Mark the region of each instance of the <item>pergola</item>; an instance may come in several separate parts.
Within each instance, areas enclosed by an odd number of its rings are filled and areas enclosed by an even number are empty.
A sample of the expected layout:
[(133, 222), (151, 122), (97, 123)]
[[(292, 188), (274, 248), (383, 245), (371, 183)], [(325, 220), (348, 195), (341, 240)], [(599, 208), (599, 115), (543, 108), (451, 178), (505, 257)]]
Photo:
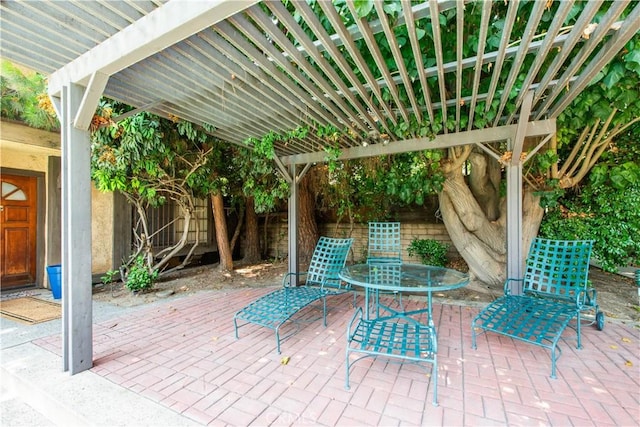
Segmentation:
[[(512, 154), (506, 168), (508, 187), (508, 276), (518, 276), (522, 267), (521, 206), (522, 166), (555, 132), (555, 119), (640, 29), (640, 2), (621, 0), (610, 2), (591, 1), (483, 2), (436, 0), (417, 2), (403, 0), (393, 3), (374, 2), (369, 20), (359, 17), (361, 4), (348, 0), (339, 12), (332, 2), (321, 0), (311, 6), (307, 1), (173, 0), (1, 1), (1, 56), (49, 76), (49, 93), (62, 124), (63, 253), (63, 369), (74, 374), (92, 367), (91, 250), (90, 141), (88, 129), (102, 95), (163, 117), (178, 117), (198, 124), (215, 126), (214, 136), (237, 145), (272, 132), (285, 133), (300, 126), (331, 126), (345, 133), (336, 143), (344, 159), (475, 144), (497, 158), (501, 157), (484, 145), (503, 140)], [(325, 161), (327, 142), (310, 131), (305, 137), (275, 142), (276, 165), (291, 184), (289, 207), (289, 268), (297, 272), (297, 183), (312, 164)], [(434, 137), (398, 138), (392, 129), (409, 121), (442, 123), (442, 130)], [(444, 49), (441, 18), (456, 17), (455, 55)], [(496, 118), (481, 129), (473, 126), (477, 107), (498, 103)], [(523, 144), (526, 137), (539, 137), (542, 142), (534, 149), (524, 153)], [(477, 39), (476, 51), (465, 51), (466, 39)], [(512, 28), (525, 21), (524, 32), (514, 33)], [(406, 37), (395, 30), (406, 26)], [(464, 25), (479, 19), (479, 26)]]

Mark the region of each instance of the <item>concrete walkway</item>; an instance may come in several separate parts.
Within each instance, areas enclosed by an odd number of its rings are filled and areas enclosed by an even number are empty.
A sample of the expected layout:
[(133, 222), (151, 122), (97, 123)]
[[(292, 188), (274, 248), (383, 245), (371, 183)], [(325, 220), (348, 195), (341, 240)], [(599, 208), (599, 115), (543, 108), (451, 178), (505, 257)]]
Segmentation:
[[(568, 330), (558, 363), (558, 379), (550, 379), (549, 351), (492, 334), (479, 336), (477, 351), (471, 348), (471, 320), (478, 308), (467, 306), (434, 304), (434, 317), (438, 332), (438, 407), (432, 406), (433, 383), (429, 377), (430, 366), (390, 363), (382, 359), (364, 359), (353, 365), (350, 391), (345, 390), (345, 332), (353, 311), (351, 294), (329, 298), (328, 328), (324, 328), (315, 309), (307, 309), (300, 313), (297, 333), (282, 343), (282, 355), (276, 354), (274, 331), (249, 325), (240, 329), (240, 340), (234, 339), (232, 316), (237, 310), (271, 289), (241, 289), (203, 292), (142, 307), (125, 309), (94, 303), (94, 368), (72, 377), (61, 371), (59, 320), (27, 327), (2, 319), (2, 426), (35, 425), (142, 425), (165, 426), (198, 425), (518, 425), (640, 426), (640, 332), (637, 326), (608, 322), (603, 332), (592, 326), (583, 326), (583, 350), (576, 350), (574, 338)], [(409, 308), (424, 304), (422, 300), (410, 299)]]

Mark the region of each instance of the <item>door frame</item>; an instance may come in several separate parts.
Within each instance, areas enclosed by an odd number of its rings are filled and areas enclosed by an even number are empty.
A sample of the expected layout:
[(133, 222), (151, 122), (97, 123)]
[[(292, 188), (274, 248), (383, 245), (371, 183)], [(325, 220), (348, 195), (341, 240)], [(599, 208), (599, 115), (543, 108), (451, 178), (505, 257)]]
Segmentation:
[(0, 167), (0, 175), (10, 175), (36, 177), (36, 200), (37, 204), (36, 215), (36, 266), (35, 287), (44, 287), (44, 274), (45, 268), (44, 264), (45, 246), (45, 230), (46, 208), (45, 179), (45, 173), (43, 172), (17, 169), (4, 167)]

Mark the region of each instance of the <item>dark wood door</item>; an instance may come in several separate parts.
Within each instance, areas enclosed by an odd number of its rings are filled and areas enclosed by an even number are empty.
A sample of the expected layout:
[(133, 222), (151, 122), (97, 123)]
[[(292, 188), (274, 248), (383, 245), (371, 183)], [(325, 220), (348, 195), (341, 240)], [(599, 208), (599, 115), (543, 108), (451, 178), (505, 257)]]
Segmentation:
[(36, 279), (36, 250), (37, 210), (37, 178), (27, 176), (1, 175), (0, 223), (0, 281), (2, 290), (35, 283)]

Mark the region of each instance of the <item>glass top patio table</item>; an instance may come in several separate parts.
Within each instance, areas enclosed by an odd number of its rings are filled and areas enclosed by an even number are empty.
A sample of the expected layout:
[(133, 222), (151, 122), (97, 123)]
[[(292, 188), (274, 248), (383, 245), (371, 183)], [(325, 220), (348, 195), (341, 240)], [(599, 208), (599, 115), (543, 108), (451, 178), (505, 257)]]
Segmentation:
[(405, 263), (401, 264), (373, 264), (358, 264), (344, 267), (339, 275), (341, 279), (353, 285), (381, 290), (418, 293), (453, 290), (469, 284), (469, 274), (446, 268), (426, 265)]
[(432, 293), (452, 290), (466, 286), (469, 282), (469, 274), (446, 268), (419, 264), (376, 264), (358, 264), (344, 267), (338, 276), (349, 284), (365, 288), (365, 300), (366, 318), (369, 318), (369, 295), (371, 290), (380, 291), (427, 293), (427, 308), (422, 310), (415, 310), (410, 312), (394, 310), (378, 301), (376, 291), (376, 299), (377, 305), (392, 314), (388, 318), (399, 317), (407, 318), (412, 315), (427, 312), (429, 324), (432, 324)]

